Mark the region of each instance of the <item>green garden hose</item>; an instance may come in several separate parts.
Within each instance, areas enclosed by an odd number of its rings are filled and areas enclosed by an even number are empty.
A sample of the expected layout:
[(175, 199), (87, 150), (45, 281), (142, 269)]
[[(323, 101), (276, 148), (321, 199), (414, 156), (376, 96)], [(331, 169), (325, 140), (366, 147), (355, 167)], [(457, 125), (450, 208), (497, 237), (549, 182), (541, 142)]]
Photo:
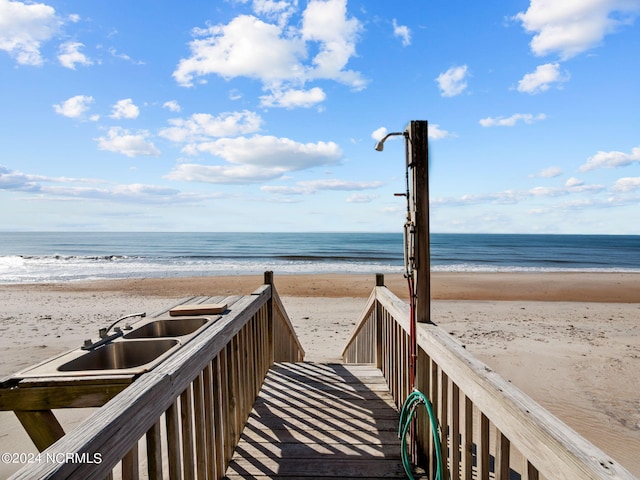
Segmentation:
[(398, 434), (402, 442), (401, 451), (403, 466), (408, 478), (412, 480), (416, 480), (413, 475), (408, 453), (406, 437), (417, 408), (420, 404), (424, 405), (429, 416), (432, 434), (436, 452), (436, 473), (435, 480), (442, 480), (442, 461), (439, 430), (436, 417), (433, 411), (431, 403), (421, 391), (414, 389), (405, 401), (401, 411), (399, 423), (399, 430)]

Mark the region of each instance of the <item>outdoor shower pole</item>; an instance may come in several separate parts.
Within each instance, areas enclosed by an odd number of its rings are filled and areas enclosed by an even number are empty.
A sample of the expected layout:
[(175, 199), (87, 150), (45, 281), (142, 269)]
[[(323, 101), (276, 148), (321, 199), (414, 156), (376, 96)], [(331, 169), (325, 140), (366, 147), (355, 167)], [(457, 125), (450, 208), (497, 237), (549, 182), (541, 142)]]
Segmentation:
[(408, 124), (406, 131), (409, 135), (408, 147), (411, 151), (407, 157), (408, 165), (411, 176), (413, 199), (412, 212), (415, 229), (414, 239), (416, 308), (415, 315), (418, 323), (431, 323), (430, 306), (430, 243), (428, 165), (428, 121), (413, 120)]

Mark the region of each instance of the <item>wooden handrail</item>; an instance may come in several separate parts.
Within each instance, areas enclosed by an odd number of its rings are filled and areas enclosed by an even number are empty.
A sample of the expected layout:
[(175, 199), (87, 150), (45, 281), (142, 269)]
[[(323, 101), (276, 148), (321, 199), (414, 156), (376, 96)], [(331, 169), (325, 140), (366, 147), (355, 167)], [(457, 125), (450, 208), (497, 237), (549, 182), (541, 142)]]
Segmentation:
[[(265, 284), (251, 295), (242, 297), (230, 306), (226, 314), (153, 370), (143, 374), (73, 430), (41, 453), (42, 458), (62, 459), (71, 454), (71, 462), (47, 461), (24, 466), (11, 479), (48, 478), (52, 479), (73, 478), (94, 479), (110, 478), (114, 468), (121, 464), (122, 478), (139, 478), (139, 464), (146, 463), (149, 478), (161, 478), (163, 471), (172, 478), (222, 478), (265, 376), (275, 357), (287, 361), (300, 361), (304, 354), (273, 285)], [(140, 459), (138, 444), (146, 438), (146, 458)], [(284, 349), (274, 353), (275, 347)]]
[[(447, 471), (444, 478), (458, 479), (489, 478), (490, 474), (497, 478), (508, 479), (514, 471), (527, 479), (536, 479), (540, 476), (551, 479), (636, 479), (633, 475), (608, 455), (593, 445), (471, 354), (443, 329), (433, 324), (419, 324), (417, 334), (418, 352), (416, 386), (431, 402), (441, 428), (442, 462)], [(343, 352), (343, 360), (348, 363), (370, 362), (379, 364), (399, 409), (409, 392), (408, 357), (409, 333), (409, 307), (386, 288), (376, 286)], [(420, 417), (412, 443), (415, 448), (413, 459), (433, 474), (435, 470), (435, 451), (428, 421)]]

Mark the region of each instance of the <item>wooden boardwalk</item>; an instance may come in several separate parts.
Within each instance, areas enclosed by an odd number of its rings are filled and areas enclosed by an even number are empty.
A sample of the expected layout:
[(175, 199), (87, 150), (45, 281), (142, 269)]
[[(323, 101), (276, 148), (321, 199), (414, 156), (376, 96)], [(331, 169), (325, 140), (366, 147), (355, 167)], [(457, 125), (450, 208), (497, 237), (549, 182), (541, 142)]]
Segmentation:
[(360, 365), (299, 363), (278, 363), (271, 368), (250, 416), (225, 477), (229, 479), (310, 478), (406, 478), (400, 458), (400, 441), (397, 436), (398, 414), (382, 374), (375, 366)]

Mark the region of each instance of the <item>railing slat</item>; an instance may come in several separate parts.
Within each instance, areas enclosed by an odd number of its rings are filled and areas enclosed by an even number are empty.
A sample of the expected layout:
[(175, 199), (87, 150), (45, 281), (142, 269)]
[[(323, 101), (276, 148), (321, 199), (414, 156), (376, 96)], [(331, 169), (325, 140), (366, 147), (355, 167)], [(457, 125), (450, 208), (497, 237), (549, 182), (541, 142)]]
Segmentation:
[[(461, 416), (460, 409), (460, 389), (456, 384), (452, 382), (451, 409), (451, 432), (450, 441), (451, 457), (450, 464), (451, 480), (460, 480), (460, 474), (461, 456), (464, 452), (464, 443), (461, 442), (460, 421)], [(462, 453), (460, 450), (462, 446)]]
[(216, 478), (216, 473), (215, 463), (214, 459), (216, 454), (215, 448), (214, 435), (215, 424), (213, 401), (213, 394), (212, 371), (211, 364), (208, 364), (203, 373), (203, 390), (204, 396), (203, 403), (204, 407), (205, 431), (205, 440), (207, 471), (208, 478)]
[(169, 408), (166, 413), (167, 446), (167, 450), (169, 465), (169, 478), (172, 480), (182, 480), (180, 444), (179, 416), (177, 402), (174, 402)]
[(122, 476), (123, 480), (139, 480), (139, 469), (138, 450), (138, 446), (137, 442), (127, 454), (126, 454), (122, 460)]
[(194, 467), (194, 462), (190, 461), (195, 457), (194, 441), (193, 438), (194, 434), (193, 427), (193, 415), (191, 386), (190, 384), (180, 396), (180, 410), (182, 434), (183, 468), (183, 475), (185, 480), (194, 480), (195, 476)]
[(206, 426), (204, 408), (204, 397), (203, 374), (201, 373), (194, 381), (193, 385), (194, 407), (195, 433), (196, 459), (196, 467), (197, 479), (206, 478), (207, 467), (206, 456)]
[(470, 398), (465, 395), (464, 400), (464, 424), (462, 448), (463, 458), (463, 479), (472, 479), (473, 455), (473, 404)]
[(213, 414), (215, 423), (214, 428), (214, 443), (216, 455), (215, 457), (216, 469), (218, 473), (218, 478), (221, 478), (224, 473), (226, 464), (224, 458), (224, 424), (222, 419), (223, 415), (222, 392), (222, 378), (220, 368), (220, 354), (212, 360), (213, 401)]
[(449, 428), (449, 390), (448, 388), (449, 380), (446, 374), (443, 370), (440, 370), (441, 374), (440, 375), (440, 413), (439, 418), (441, 429), (441, 461), (443, 468), (447, 467), (449, 454), (448, 445), (451, 441), (449, 437), (450, 433)]
[(162, 480), (163, 476), (162, 467), (162, 456), (161, 433), (161, 428), (159, 420), (150, 428), (146, 435), (147, 453), (147, 467), (149, 478), (151, 480)]
[(479, 435), (477, 451), (477, 462), (480, 474), (479, 477), (482, 480), (489, 480), (490, 467), (489, 458), (490, 437), (489, 420), (484, 413), (480, 412), (480, 420)]
[[(438, 364), (430, 356), (430, 389), (428, 395), (428, 397), (431, 401), (434, 414), (438, 413), (439, 402), (438, 389), (439, 383), (438, 381), (439, 377), (438, 372)], [(437, 465), (435, 444), (434, 444), (433, 439), (430, 443), (431, 447), (430, 451), (431, 465), (431, 478), (435, 478)]]
[(496, 480), (509, 480), (510, 476), (510, 442), (501, 432), (497, 431), (496, 434), (496, 440), (497, 444), (496, 447), (495, 470), (495, 476)]
[(538, 470), (528, 461), (526, 461), (526, 468), (527, 480), (538, 480), (539, 478)]

